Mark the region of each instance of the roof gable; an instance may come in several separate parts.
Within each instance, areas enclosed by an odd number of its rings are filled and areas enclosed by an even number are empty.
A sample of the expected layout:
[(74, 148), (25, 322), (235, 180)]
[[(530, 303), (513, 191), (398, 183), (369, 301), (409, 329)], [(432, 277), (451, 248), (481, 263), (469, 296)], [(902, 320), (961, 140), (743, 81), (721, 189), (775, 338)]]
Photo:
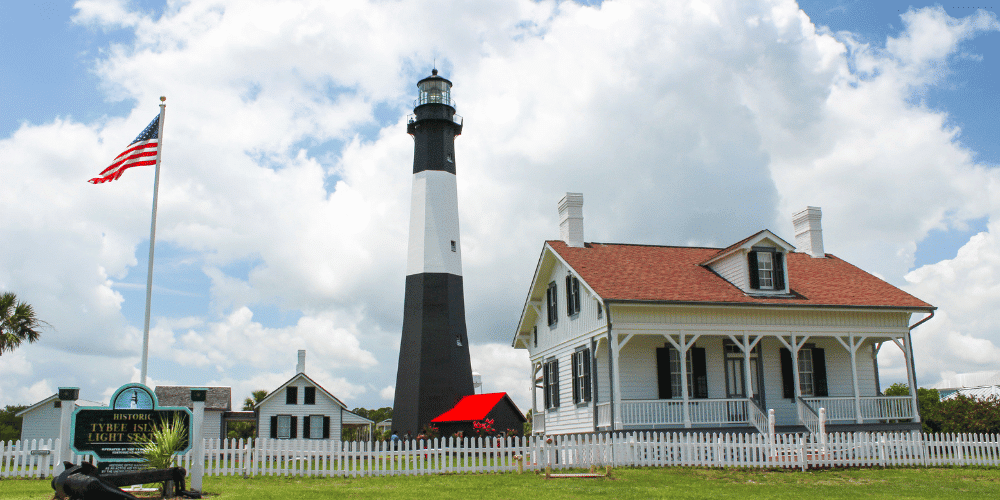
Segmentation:
[(708, 266), (715, 262), (735, 253), (748, 252), (753, 248), (759, 246), (773, 246), (784, 253), (790, 253), (796, 248), (768, 230), (764, 229), (742, 240), (719, 251), (701, 264)]
[[(51, 402), (58, 400), (58, 392), (16, 413), (14, 417), (20, 417), (34, 410), (38, 409)], [(76, 399), (74, 402), (77, 407), (96, 407), (107, 406), (101, 403), (82, 399)]]
[[(504, 391), (499, 393), (476, 394), (463, 397), (453, 408), (433, 419), (431, 422), (441, 423), (444, 422), (457, 422), (484, 420), (496, 406), (503, 403), (508, 403), (515, 409), (517, 408)], [(515, 412), (522, 416), (520, 410)]]
[(337, 398), (304, 373), (298, 373), (272, 392), (271, 392), (257, 404), (255, 404), (255, 408), (259, 407), (270, 401), (272, 397), (297, 380), (305, 380), (309, 384), (317, 388), (320, 394), (324, 395), (332, 400), (336, 404), (347, 410), (347, 406)]

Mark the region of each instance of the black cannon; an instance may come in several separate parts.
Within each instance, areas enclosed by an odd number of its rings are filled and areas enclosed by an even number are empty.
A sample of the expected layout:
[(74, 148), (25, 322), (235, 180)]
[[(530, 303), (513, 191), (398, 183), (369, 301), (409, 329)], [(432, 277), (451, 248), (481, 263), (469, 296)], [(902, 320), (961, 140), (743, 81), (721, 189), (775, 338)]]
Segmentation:
[(184, 490), (184, 483), (186, 472), (184, 468), (178, 467), (163, 469), (141, 471), (99, 475), (95, 466), (85, 462), (77, 465), (64, 461), (65, 470), (51, 481), (57, 498), (75, 500), (139, 500), (134, 496), (118, 488), (127, 485), (172, 481), (173, 491), (165, 492), (165, 496), (182, 496), (190, 498), (201, 498), (198, 493)]

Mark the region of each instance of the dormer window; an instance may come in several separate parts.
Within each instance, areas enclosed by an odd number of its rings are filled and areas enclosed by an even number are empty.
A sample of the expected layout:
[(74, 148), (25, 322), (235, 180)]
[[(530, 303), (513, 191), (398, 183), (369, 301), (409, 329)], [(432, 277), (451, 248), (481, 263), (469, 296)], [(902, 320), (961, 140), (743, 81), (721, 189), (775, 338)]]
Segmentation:
[(761, 289), (770, 290), (774, 288), (773, 271), (773, 264), (772, 253), (768, 252), (756, 252), (758, 265), (759, 287)]
[(781, 291), (785, 290), (784, 270), (782, 254), (773, 248), (759, 248), (755, 247), (748, 254), (749, 280), (751, 289), (765, 291)]

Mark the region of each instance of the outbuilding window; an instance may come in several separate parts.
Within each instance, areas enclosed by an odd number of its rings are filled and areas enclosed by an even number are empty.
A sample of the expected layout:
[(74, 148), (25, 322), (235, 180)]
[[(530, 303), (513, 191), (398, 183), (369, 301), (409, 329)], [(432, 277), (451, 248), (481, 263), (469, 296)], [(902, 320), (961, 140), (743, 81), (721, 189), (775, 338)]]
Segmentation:
[(290, 405), (294, 405), (298, 404), (298, 400), (297, 396), (298, 392), (297, 390), (298, 388), (294, 386), (286, 387), (286, 404)]
[(567, 276), (566, 279), (567, 316), (571, 317), (579, 313), (581, 308), (579, 285), (579, 281), (576, 277)]

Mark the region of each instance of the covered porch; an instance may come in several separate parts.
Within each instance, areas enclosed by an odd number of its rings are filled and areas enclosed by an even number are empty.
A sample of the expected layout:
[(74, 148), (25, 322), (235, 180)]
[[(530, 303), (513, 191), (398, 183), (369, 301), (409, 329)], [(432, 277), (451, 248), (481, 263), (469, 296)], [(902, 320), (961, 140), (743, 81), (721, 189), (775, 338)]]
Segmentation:
[[(753, 427), (757, 432), (767, 433), (771, 427), (801, 425), (814, 432), (819, 432), (819, 422), (848, 424), (883, 423), (893, 420), (918, 420), (916, 395), (889, 397), (880, 394), (875, 356), (885, 343), (893, 343), (903, 352), (910, 387), (915, 386), (907, 334), (896, 334), (757, 332), (675, 332), (625, 333), (611, 336), (610, 357), (612, 398), (598, 403), (598, 430), (623, 430), (680, 427)], [(641, 391), (629, 387), (652, 368), (656, 368), (659, 399), (628, 397)], [(655, 348), (656, 364), (651, 367), (649, 350), (656, 341), (665, 345)], [(692, 365), (692, 360), (705, 364), (702, 369)], [(663, 385), (672, 384), (673, 391), (663, 391)], [(861, 346), (867, 346), (869, 350), (860, 356)], [(671, 370), (663, 368), (669, 362)]]

